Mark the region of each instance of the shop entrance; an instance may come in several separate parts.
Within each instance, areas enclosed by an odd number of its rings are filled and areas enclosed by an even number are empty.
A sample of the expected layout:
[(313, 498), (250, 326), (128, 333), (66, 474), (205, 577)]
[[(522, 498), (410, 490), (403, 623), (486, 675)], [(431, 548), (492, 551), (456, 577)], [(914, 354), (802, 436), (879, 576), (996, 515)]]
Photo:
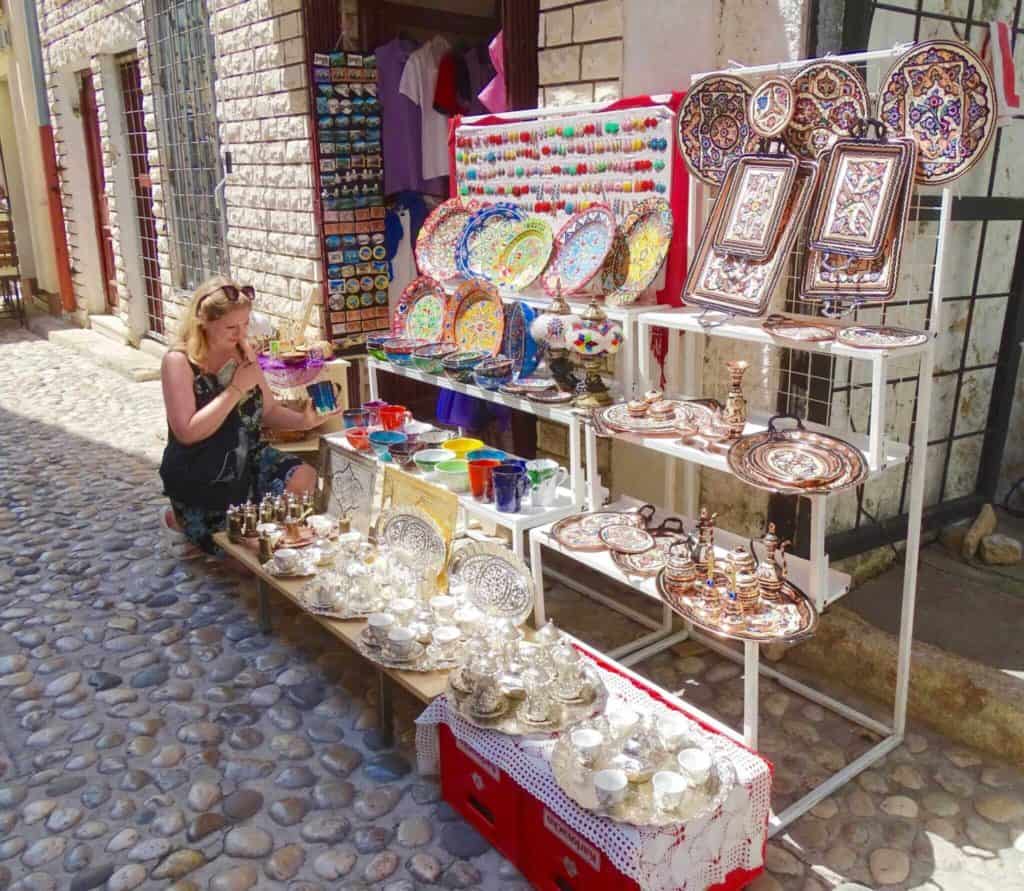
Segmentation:
[(113, 247), (108, 201), (105, 192), (105, 181), (98, 112), (93, 76), (90, 69), (79, 73), (79, 95), (81, 116), (86, 146), (91, 192), (96, 226), (96, 234), (99, 250), (101, 282), (108, 313), (115, 311), (118, 305)]

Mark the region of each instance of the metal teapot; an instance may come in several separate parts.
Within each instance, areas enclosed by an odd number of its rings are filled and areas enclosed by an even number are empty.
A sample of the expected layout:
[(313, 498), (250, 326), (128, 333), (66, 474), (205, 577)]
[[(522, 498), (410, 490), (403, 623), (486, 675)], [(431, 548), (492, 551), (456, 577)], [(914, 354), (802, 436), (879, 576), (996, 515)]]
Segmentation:
[[(761, 597), (770, 602), (778, 602), (782, 599), (781, 594), (786, 575), (785, 548), (791, 544), (790, 540), (780, 541), (776, 533), (776, 527), (774, 523), (769, 523), (767, 532), (760, 541), (765, 550), (765, 556), (758, 561), (754, 574), (757, 580), (758, 587)], [(756, 556), (755, 542), (751, 540), (751, 553)], [(776, 558), (776, 553), (781, 554), (781, 567)]]

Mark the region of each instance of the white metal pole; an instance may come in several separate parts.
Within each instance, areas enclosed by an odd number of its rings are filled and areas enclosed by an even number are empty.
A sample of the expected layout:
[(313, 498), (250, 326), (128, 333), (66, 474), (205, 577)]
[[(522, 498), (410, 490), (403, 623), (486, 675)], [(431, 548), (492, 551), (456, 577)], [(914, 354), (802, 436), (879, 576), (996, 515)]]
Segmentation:
[(828, 575), (829, 559), (825, 551), (826, 525), (828, 509), (827, 496), (809, 496), (811, 509), (809, 558), (811, 567), (810, 576), (810, 596), (817, 609), (822, 610), (826, 604), (828, 592)]
[(759, 704), (759, 643), (752, 641), (744, 641), (744, 716), (743, 720), (744, 728), (743, 733), (746, 744), (756, 752), (758, 745)]
[(534, 581), (535, 591), (534, 623), (536, 628), (542, 627), (546, 621), (544, 581), (542, 567), (541, 546), (538, 529), (534, 529), (528, 533), (530, 550), (530, 566)]
[(880, 353), (874, 357), (871, 364), (872, 384), (872, 398), (869, 437), (869, 447), (868, 462), (871, 470), (875, 471), (884, 467), (886, 458), (884, 446), (887, 389), (886, 391), (886, 360), (884, 354)]
[(568, 424), (568, 431), (569, 437), (571, 486), (573, 494), (574, 503), (577, 508), (582, 506), (585, 493), (584, 488), (585, 481), (583, 471), (580, 426), (580, 419), (573, 415)]
[(598, 465), (596, 432), (591, 424), (586, 424), (586, 440), (585, 444), (588, 491), (588, 509), (594, 511), (601, 507), (602, 501), (600, 477)]
[(378, 387), (377, 370), (375, 366), (372, 362), (367, 362), (365, 366), (367, 369), (370, 397), (371, 401), (375, 401), (379, 399), (378, 392)]

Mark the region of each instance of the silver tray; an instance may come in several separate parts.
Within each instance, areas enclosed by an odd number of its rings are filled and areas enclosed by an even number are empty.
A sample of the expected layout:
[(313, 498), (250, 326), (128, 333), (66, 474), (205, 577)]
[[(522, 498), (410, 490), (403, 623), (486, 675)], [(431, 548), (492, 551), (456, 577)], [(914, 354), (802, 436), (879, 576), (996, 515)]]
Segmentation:
[(371, 613), (380, 611), (380, 605), (366, 610), (356, 611), (326, 607), (319, 605), (315, 599), (314, 594), (311, 588), (319, 583), (320, 579), (314, 578), (298, 591), (295, 596), (299, 600), (299, 604), (305, 611), (315, 615), (340, 620), (366, 619)]
[(415, 657), (407, 661), (394, 660), (387, 657), (380, 646), (368, 644), (361, 632), (356, 641), (357, 649), (366, 659), (381, 667), (399, 670), (417, 672), (428, 672), (441, 670), (429, 653), (429, 646), (418, 643), (419, 651)]
[(416, 507), (409, 506), (388, 509), (382, 512), (376, 523), (376, 544), (402, 550), (410, 554), (415, 565), (422, 570), (435, 565), (439, 569), (444, 566), (447, 555), (447, 546), (440, 528), (432, 517), (425, 511)]
[[(629, 784), (625, 801), (610, 810), (599, 807), (589, 779), (592, 770), (581, 767), (576, 757), (569, 734), (562, 734), (556, 740), (551, 757), (552, 771), (560, 787), (572, 800), (585, 809), (618, 822), (640, 826), (673, 826), (711, 814), (725, 803), (737, 781), (735, 767), (730, 760), (695, 734), (683, 747), (699, 747), (710, 753), (712, 762), (711, 774), (705, 784), (688, 794), (680, 808), (669, 815), (654, 808), (652, 785), (650, 781)], [(679, 770), (674, 754), (662, 753), (660, 759), (655, 761), (654, 769)], [(600, 718), (593, 722), (581, 722), (580, 727), (592, 726), (604, 732), (604, 722)], [(607, 760), (597, 762), (594, 769), (601, 769), (607, 765)]]
[(532, 575), (526, 564), (505, 547), (487, 542), (469, 544), (454, 553), (448, 565), (449, 590), (464, 585), (469, 602), (487, 616), (509, 620), (519, 626), (533, 611), (535, 591)]

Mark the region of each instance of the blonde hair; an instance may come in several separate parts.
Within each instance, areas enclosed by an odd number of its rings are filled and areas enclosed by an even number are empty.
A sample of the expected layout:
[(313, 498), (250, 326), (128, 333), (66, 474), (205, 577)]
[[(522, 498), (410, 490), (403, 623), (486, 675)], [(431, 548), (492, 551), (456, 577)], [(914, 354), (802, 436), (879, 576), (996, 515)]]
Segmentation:
[(192, 362), (200, 365), (208, 353), (209, 345), (203, 323), (215, 321), (239, 308), (250, 308), (253, 304), (253, 290), (251, 286), (244, 286), (226, 276), (216, 274), (203, 282), (194, 292), (182, 321), (176, 346), (185, 352)]

